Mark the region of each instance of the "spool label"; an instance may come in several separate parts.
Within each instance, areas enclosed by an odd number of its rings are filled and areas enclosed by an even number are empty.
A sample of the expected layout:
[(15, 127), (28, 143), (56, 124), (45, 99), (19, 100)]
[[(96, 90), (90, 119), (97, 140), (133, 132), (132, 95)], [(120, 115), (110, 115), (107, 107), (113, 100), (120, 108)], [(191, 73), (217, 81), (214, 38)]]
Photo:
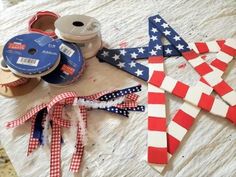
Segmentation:
[(7, 65), (11, 71), (23, 76), (27, 77), (27, 76), (39, 74), (41, 76), (46, 75), (50, 69), (58, 65), (60, 58), (60, 52), (59, 47), (60, 43), (47, 36), (37, 33), (27, 33), (29, 34), (24, 34), (16, 36), (9, 40), (5, 46), (3, 52), (4, 60)]
[(26, 45), (21, 43), (9, 43), (8, 45), (8, 49), (22, 50), (24, 50), (26, 47)]
[(62, 43), (59, 48), (62, 53), (63, 53), (69, 57), (71, 57), (74, 53), (75, 51), (71, 48)]
[(19, 57), (17, 61), (17, 64), (19, 64), (31, 66), (37, 67), (39, 62), (39, 60), (30, 58), (20, 57)]

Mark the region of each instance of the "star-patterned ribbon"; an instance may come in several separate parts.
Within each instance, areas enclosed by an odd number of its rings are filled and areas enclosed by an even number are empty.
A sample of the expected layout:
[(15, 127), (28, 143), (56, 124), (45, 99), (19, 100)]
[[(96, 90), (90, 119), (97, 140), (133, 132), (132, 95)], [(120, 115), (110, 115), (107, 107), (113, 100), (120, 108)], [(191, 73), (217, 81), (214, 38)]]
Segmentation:
[[(123, 102), (113, 106), (102, 108), (97, 108), (103, 110), (124, 116), (128, 118), (129, 111), (144, 111), (144, 106), (137, 104), (138, 95), (134, 93), (141, 91), (141, 85), (131, 87), (125, 89), (113, 91), (106, 91), (95, 94), (88, 96), (80, 96), (78, 97), (76, 93), (72, 92), (67, 92), (56, 96), (47, 104), (42, 104), (37, 106), (33, 108), (20, 118), (16, 120), (7, 123), (6, 127), (11, 128), (19, 126), (25, 123), (26, 121), (31, 120), (31, 132), (28, 149), (28, 155), (36, 149), (42, 144), (43, 140), (43, 130), (46, 128), (44, 124), (46, 121), (46, 119), (50, 119), (50, 123), (52, 131), (51, 142), (51, 148), (50, 171), (50, 177), (61, 177), (61, 143), (63, 142), (61, 136), (61, 128), (64, 127), (68, 128), (72, 126), (72, 122), (70, 120), (62, 118), (62, 112), (64, 107), (70, 105), (74, 104), (75, 99), (81, 99), (89, 101), (95, 101), (101, 103), (106, 103), (110, 100), (115, 100), (122, 97), (124, 100)], [(77, 142), (70, 166), (70, 170), (74, 172), (78, 172), (83, 155), (84, 145), (82, 141), (84, 135), (81, 132), (80, 122), (78, 120), (77, 125)], [(87, 110), (92, 108), (80, 105), (78, 107), (79, 110), (85, 125), (87, 128)]]

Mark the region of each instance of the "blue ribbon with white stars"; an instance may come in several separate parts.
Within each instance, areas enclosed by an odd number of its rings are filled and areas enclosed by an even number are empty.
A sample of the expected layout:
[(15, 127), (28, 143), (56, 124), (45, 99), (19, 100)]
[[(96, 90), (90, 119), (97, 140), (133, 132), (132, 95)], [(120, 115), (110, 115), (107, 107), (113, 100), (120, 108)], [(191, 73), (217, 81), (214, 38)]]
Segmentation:
[(109, 49), (105, 48), (104, 48), (97, 53), (97, 57), (99, 60), (99, 61), (108, 63), (112, 65), (137, 77), (145, 81), (149, 80), (148, 79), (148, 67), (139, 63), (138, 63), (130, 58), (128, 59), (129, 58), (124, 59), (120, 54), (120, 51), (118, 50), (110, 51)]
[(164, 19), (159, 15), (154, 15), (156, 16), (149, 17), (149, 22), (153, 24), (157, 30), (163, 34), (169, 41), (180, 53), (190, 51), (190, 47), (188, 45), (179, 35), (172, 27), (168, 25)]
[[(150, 21), (149, 21), (148, 25), (150, 41), (149, 42), (149, 46), (148, 51), (149, 49), (150, 56), (162, 56), (162, 58), (164, 53), (163, 49), (163, 45), (161, 41), (162, 33), (160, 33)], [(172, 53), (172, 50), (169, 48), (166, 49), (167, 53)]]
[[(124, 59), (131, 60), (129, 59), (135, 60), (142, 59), (146, 59), (149, 57), (150, 53), (150, 52), (148, 49), (148, 47), (138, 47), (134, 48), (110, 49), (109, 48), (109, 52), (105, 51), (104, 53), (102, 48), (101, 52), (102, 51), (101, 57), (105, 57), (109, 55), (111, 58), (115, 59), (119, 57), (123, 57), (121, 58)], [(173, 45), (169, 44), (170, 45), (163, 45), (163, 53), (164, 57), (181, 56), (181, 53), (177, 50), (176, 49)], [(157, 33), (158, 32), (154, 30), (153, 34)], [(154, 29), (158, 30), (155, 28), (150, 29), (153, 31), (152, 29)], [(153, 38), (156, 39), (158, 38)], [(115, 55), (112, 55), (113, 54)]]
[[(106, 101), (115, 99), (119, 97), (122, 97), (128, 95), (132, 93), (135, 93), (141, 91), (141, 85), (139, 85), (137, 86), (131, 87), (115, 91), (114, 92), (108, 93), (104, 95), (99, 98), (100, 101)], [(145, 107), (141, 105), (139, 105), (136, 107), (118, 108), (114, 106), (106, 108), (100, 108), (103, 110), (107, 110), (105, 111), (111, 112), (122, 115), (126, 117), (128, 117), (129, 113), (129, 111), (138, 111), (142, 112), (145, 111)]]

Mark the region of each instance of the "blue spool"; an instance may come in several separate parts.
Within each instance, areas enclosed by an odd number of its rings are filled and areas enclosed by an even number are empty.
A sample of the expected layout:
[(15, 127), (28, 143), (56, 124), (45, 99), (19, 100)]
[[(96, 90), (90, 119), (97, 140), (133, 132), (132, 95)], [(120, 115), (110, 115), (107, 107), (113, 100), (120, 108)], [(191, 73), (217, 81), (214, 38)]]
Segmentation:
[(84, 61), (81, 50), (74, 44), (69, 43), (59, 39), (56, 41), (60, 44), (59, 46), (61, 54), (61, 59), (59, 64), (55, 70), (47, 75), (42, 77), (43, 80), (49, 83), (53, 84), (64, 85), (69, 84), (76, 80), (79, 76), (81, 73), (84, 66)]
[(3, 57), (5, 62), (8, 66), (15, 74), (25, 77), (34, 77), (43, 76), (48, 74), (49, 70), (58, 65), (60, 59), (59, 42), (53, 39), (48, 36), (36, 33), (30, 33), (28, 34), (24, 34), (16, 36), (9, 40), (4, 47), (3, 52)]

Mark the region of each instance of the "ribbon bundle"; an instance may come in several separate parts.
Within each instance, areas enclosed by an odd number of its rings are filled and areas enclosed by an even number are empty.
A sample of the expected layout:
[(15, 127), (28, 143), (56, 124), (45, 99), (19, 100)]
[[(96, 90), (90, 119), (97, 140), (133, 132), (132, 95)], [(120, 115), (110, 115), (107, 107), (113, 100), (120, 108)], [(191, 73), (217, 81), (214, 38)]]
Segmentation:
[[(199, 42), (187, 44), (173, 28), (160, 16), (156, 15), (149, 18), (149, 37), (150, 39), (148, 47), (129, 48), (117, 49), (110, 49), (104, 48), (96, 55), (101, 62), (106, 62), (143, 80), (148, 82), (148, 156), (147, 160), (149, 164), (159, 172), (163, 172), (164, 168), (179, 147), (184, 137), (191, 128), (195, 119), (202, 109), (210, 113), (229, 120), (231, 123), (236, 124), (236, 91), (221, 78), (225, 72), (230, 62), (236, 54), (236, 39), (219, 40), (208, 42)], [(164, 57), (171, 56), (183, 56), (186, 60), (201, 77), (195, 86), (190, 86), (165, 74), (164, 67)], [(165, 92), (168, 92), (184, 100), (185, 102), (176, 113), (167, 127), (166, 114), (166, 97)], [(209, 64), (198, 54), (208, 53), (209, 52), (218, 52), (215, 59)], [(148, 58), (148, 67), (135, 61), (142, 58)], [(165, 37), (170, 43), (170, 45), (163, 45), (161, 41), (161, 37)], [(211, 95), (213, 90), (220, 96), (222, 100), (218, 99)]]
[[(27, 155), (29, 155), (41, 145), (46, 145), (48, 140), (48, 128), (51, 127), (51, 148), (50, 171), (50, 177), (61, 177), (60, 165), (61, 167), (61, 145), (63, 142), (61, 131), (62, 126), (67, 128), (75, 126), (77, 129), (77, 133), (75, 150), (73, 154), (70, 166), (70, 171), (74, 172), (78, 172), (82, 158), (84, 149), (85, 130), (87, 126), (87, 111), (90, 109), (98, 109), (128, 117), (130, 111), (144, 111), (144, 106), (137, 104), (137, 100), (139, 96), (135, 92), (141, 91), (141, 85), (140, 85), (120, 90), (110, 91), (105, 91), (101, 92), (88, 96), (79, 96), (74, 92), (68, 92), (60, 94), (54, 97), (49, 103), (36, 106), (29, 111), (23, 116), (13, 121), (7, 123), (7, 128), (13, 128), (19, 126), (23, 124), (30, 119), (31, 123), (31, 130), (29, 142), (28, 147), (28, 151)], [(63, 109), (67, 106), (73, 106), (77, 115), (77, 119), (73, 118), (73, 120), (66, 119), (63, 116)]]

